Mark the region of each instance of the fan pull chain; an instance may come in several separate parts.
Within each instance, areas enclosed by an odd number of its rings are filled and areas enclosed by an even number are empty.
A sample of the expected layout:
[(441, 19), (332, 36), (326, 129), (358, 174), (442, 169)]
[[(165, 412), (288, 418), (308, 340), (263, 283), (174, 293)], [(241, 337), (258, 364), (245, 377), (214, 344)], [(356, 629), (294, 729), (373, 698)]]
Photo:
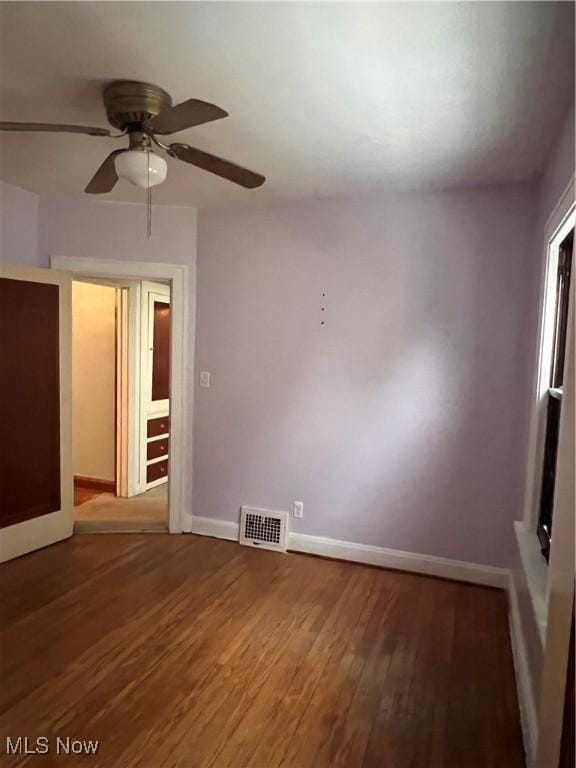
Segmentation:
[(147, 211), (147, 226), (146, 233), (147, 239), (151, 239), (152, 227), (152, 190), (150, 184), (150, 151), (148, 147), (147, 152), (147, 201), (146, 205)]

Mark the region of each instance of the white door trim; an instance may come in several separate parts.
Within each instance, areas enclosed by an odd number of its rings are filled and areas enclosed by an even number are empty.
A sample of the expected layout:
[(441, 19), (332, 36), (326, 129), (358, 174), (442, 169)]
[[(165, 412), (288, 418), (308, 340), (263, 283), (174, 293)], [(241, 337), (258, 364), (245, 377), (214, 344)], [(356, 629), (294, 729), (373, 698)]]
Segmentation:
[(140, 484), (140, 458), (141, 452), (140, 435), (141, 423), (140, 425), (141, 373), (139, 337), (140, 339), (140, 323), (141, 281), (128, 281), (126, 285), (128, 290), (128, 358), (129, 376), (128, 387), (129, 391), (128, 424), (129, 435), (128, 440), (129, 449), (128, 460), (129, 468), (128, 475), (129, 479), (128, 488), (129, 497), (144, 491)]
[(186, 443), (186, 425), (190, 423), (193, 415), (193, 402), (187, 398), (187, 379), (188, 335), (195, 337), (195, 313), (193, 309), (194, 296), (190, 294), (188, 265), (86, 258), (54, 255), (50, 260), (52, 268), (67, 271), (78, 277), (144, 280), (169, 280), (171, 287), (171, 335), (170, 374), (171, 438), (168, 491), (169, 505), (169, 529), (171, 533), (189, 532), (191, 525), (191, 510), (186, 509), (184, 468), (187, 448)]
[[(121, 308), (126, 315), (123, 319), (118, 312), (116, 342), (120, 358), (127, 358), (127, 393), (121, 391), (124, 384), (117, 379), (117, 429), (120, 439), (117, 443), (116, 460), (117, 493), (120, 487), (121, 495), (133, 496), (145, 491), (140, 482), (140, 389), (141, 369), (140, 362), (141, 280), (135, 279), (103, 277), (88, 277), (81, 275), (74, 275), (75, 280), (98, 285), (108, 285), (118, 290), (125, 290), (127, 295), (126, 304)], [(118, 326), (127, 320), (126, 339), (118, 334)], [(127, 412), (123, 413), (122, 405), (126, 405), (127, 399)], [(122, 347), (128, 340), (127, 351)], [(120, 468), (120, 464), (125, 469), (125, 476)], [(117, 372), (121, 369), (117, 365)]]
[(170, 416), (170, 398), (156, 402), (152, 400), (153, 343), (154, 325), (153, 303), (156, 298), (171, 305), (170, 289), (168, 285), (146, 281), (140, 281), (140, 374), (141, 378), (140, 391), (140, 410), (139, 414), (140, 432), (139, 484), (142, 492), (167, 482), (168, 478), (164, 477), (148, 482), (147, 471), (149, 464), (165, 460), (165, 456), (149, 462), (147, 456), (147, 446), (150, 441), (164, 439), (166, 436), (147, 437), (147, 425), (149, 420), (161, 417)]
[(153, 356), (151, 346), (153, 338), (154, 328), (153, 301), (156, 300), (171, 304), (169, 287), (148, 281), (142, 281), (141, 288), (142, 293), (141, 302), (141, 356), (142, 364), (141, 369), (143, 377), (142, 388), (142, 409), (148, 418), (156, 415), (163, 415), (170, 412), (170, 400), (152, 401), (152, 378)]
[(129, 354), (129, 287), (122, 286), (116, 288), (116, 448), (115, 467), (117, 495), (127, 497), (131, 495), (130, 488), (129, 448), (131, 443), (129, 437), (130, 420), (128, 415), (130, 404), (129, 384), (131, 380)]

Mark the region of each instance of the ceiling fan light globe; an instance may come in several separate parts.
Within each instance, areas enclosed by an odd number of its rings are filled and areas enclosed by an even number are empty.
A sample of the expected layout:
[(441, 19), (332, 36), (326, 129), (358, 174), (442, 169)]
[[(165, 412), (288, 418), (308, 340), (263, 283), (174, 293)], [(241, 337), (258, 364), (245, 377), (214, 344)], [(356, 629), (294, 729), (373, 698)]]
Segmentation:
[(118, 176), (128, 181), (134, 185), (144, 189), (158, 185), (165, 181), (167, 174), (167, 164), (165, 160), (157, 154), (143, 150), (129, 150), (118, 155), (115, 160), (115, 166)]

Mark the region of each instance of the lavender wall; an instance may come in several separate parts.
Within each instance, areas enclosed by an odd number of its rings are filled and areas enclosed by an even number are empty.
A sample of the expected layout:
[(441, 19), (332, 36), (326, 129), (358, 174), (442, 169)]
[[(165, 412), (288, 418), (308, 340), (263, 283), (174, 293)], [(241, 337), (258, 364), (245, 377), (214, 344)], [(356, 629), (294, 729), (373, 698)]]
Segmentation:
[[(575, 110), (572, 104), (548, 159), (539, 185), (537, 202), (538, 220), (536, 236), (534, 242), (534, 264), (532, 273), (531, 302), (532, 310), (528, 327), (531, 351), (530, 369), (535, 372), (537, 362), (537, 338), (538, 310), (541, 293), (541, 280), (544, 254), (544, 239), (546, 222), (563, 194), (575, 171)], [(521, 625), (526, 647), (534, 701), (537, 705), (539, 700), (543, 659), (543, 649), (525, 575), (519, 553), (516, 552), (512, 565), (512, 574), (517, 592)], [(527, 409), (531, 406), (528, 401)]]
[(240, 504), (290, 510), (294, 500), (304, 501), (305, 519), (291, 522), (295, 531), (480, 563), (509, 566), (514, 552), (513, 520), (521, 515), (524, 447), (528, 428), (525, 408), (528, 359), (523, 323), (528, 310), (535, 197), (530, 187), (404, 195), (352, 202), (329, 202), (289, 207), (200, 212), (199, 223), (197, 370), (212, 371), (212, 388), (196, 390), (194, 514), (237, 521)]
[(52, 254), (71, 256), (188, 264), (194, 266), (196, 257), (196, 225), (197, 213), (194, 208), (154, 206), (152, 238), (146, 240), (146, 214), (144, 205), (98, 200), (85, 196), (76, 198), (54, 197), (42, 197), (40, 209), (40, 260), (47, 265)]
[(38, 266), (39, 226), (39, 198), (35, 194), (0, 181), (0, 261), (15, 263), (30, 266)]

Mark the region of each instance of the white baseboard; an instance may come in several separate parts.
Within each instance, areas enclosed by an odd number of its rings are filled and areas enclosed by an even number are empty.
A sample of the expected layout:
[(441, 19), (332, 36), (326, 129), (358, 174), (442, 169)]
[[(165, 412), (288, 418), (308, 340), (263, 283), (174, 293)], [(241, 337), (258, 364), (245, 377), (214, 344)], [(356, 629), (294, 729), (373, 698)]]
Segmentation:
[(531, 680), (526, 645), (522, 628), (516, 588), (514, 580), (511, 575), (508, 592), (509, 598), (509, 626), (515, 673), (518, 699), (526, 758), (527, 768), (533, 767), (536, 751), (538, 722), (536, 705)]
[[(378, 566), (451, 579), (482, 585), (507, 589), (509, 582), (509, 570), (505, 569), (431, 556), (405, 552), (368, 545), (359, 544), (332, 539), (291, 532), (288, 539), (288, 550)], [(197, 516), (193, 516), (191, 529), (193, 533), (231, 540), (238, 540), (240, 526), (235, 522)]]
[(191, 516), (191, 532), (195, 534), (210, 536), (230, 540), (238, 541), (239, 535), (239, 524), (229, 521), (197, 516)]
[(506, 589), (509, 581), (509, 570), (505, 569), (438, 557), (407, 552), (368, 545), (359, 544), (303, 534), (291, 533), (289, 537), (288, 550), (295, 551), (405, 571)]

